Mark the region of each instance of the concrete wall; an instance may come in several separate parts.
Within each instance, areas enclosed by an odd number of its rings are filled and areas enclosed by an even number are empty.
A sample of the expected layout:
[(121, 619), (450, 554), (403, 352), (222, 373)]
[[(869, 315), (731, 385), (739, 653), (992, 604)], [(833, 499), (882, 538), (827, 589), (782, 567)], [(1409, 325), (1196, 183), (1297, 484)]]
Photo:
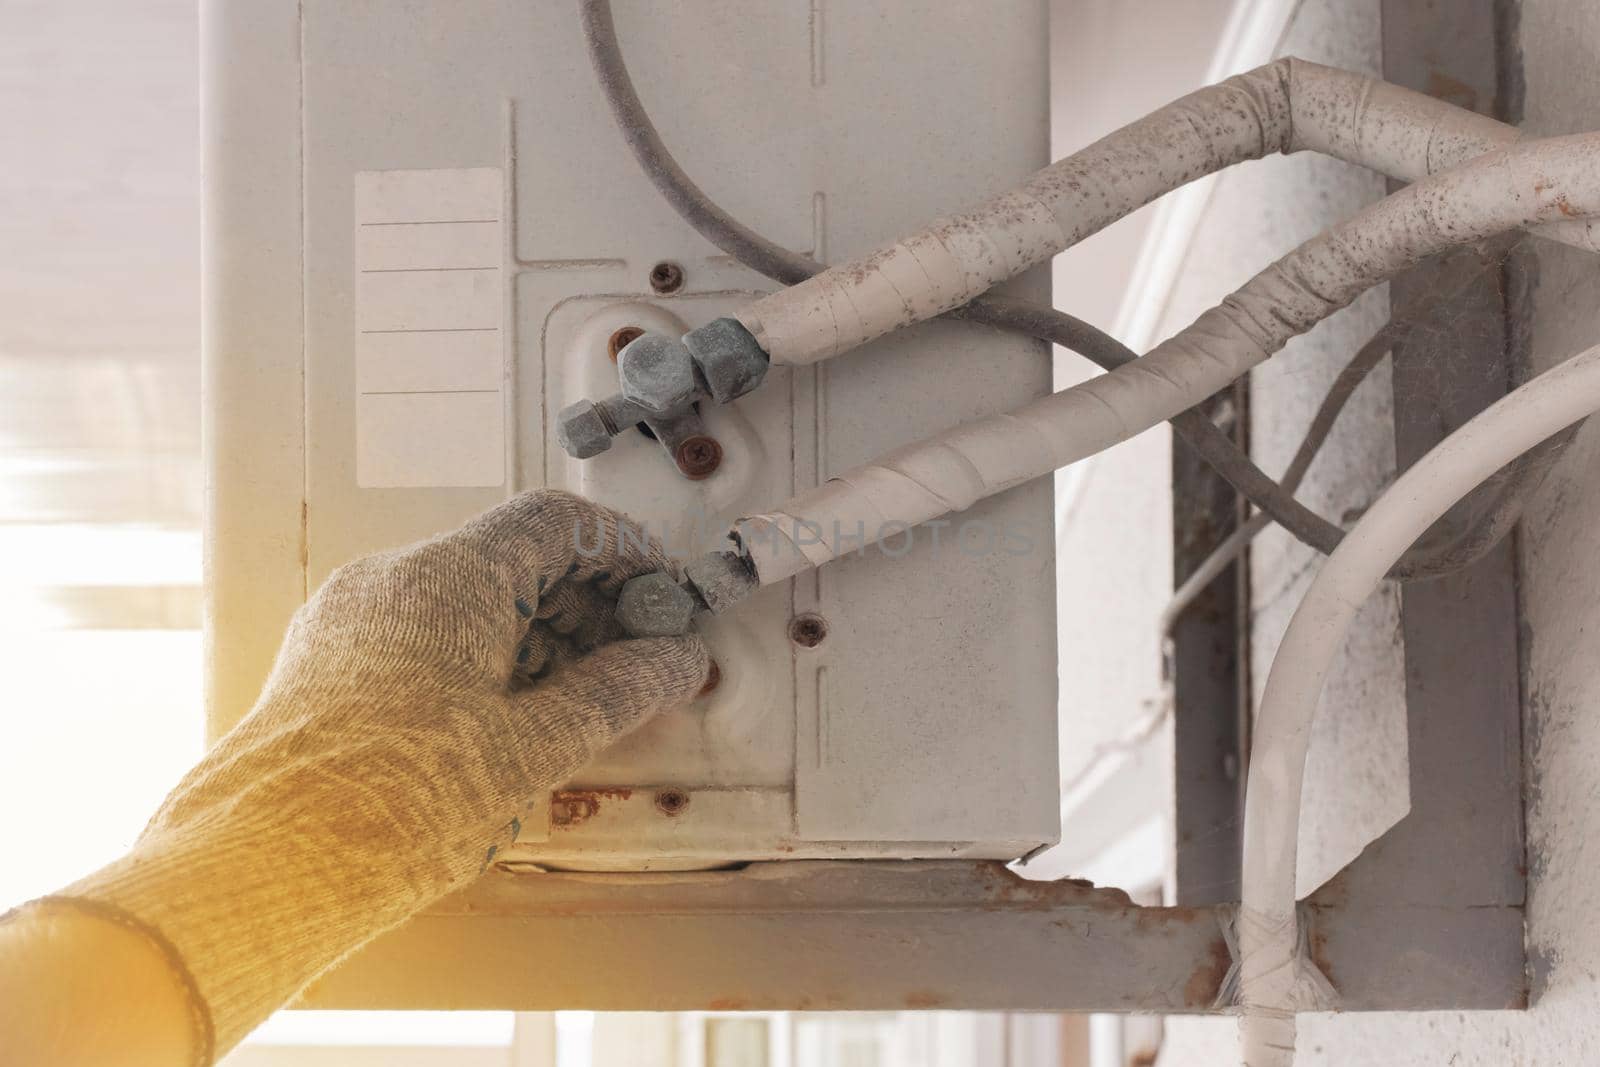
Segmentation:
[[(1365, 607), (1326, 692), (1308, 763), (1300, 865), (1300, 892), (1310, 892), (1407, 811), (1403, 663), (1396, 590), (1387, 587)], [(1366, 171), (1310, 153), (1236, 167), (1219, 181), (1166, 307), (1161, 334), (1174, 333), (1281, 254), (1385, 193), (1382, 179)], [(1384, 323), (1388, 310), (1386, 290), (1381, 287), (1288, 346), (1251, 376), (1251, 449), (1264, 470), (1275, 476), (1286, 467), (1327, 387), (1359, 346)], [(1298, 493), (1300, 500), (1335, 521), (1368, 503), (1385, 485), (1394, 464), (1387, 362), (1369, 378), (1348, 406)], [(1258, 536), (1251, 550), (1251, 678), (1258, 697), (1283, 630), (1314, 575), (1321, 557), (1274, 525)], [(1306, 0), (1284, 33), (1278, 52), (1376, 75), (1380, 67), (1379, 0)]]
[[(1583, 429), (1527, 514), (1519, 536), (1520, 580), (1526, 630), (1524, 727), (1528, 756), (1529, 924), (1535, 1003), (1529, 1012), (1313, 1016), (1302, 1019), (1299, 1062), (1306, 1067), (1416, 1067), (1447, 1064), (1456, 1067), (1578, 1067), (1600, 1061), (1600, 802), (1600, 659), (1594, 652), (1600, 625), (1600, 576), (1595, 529), (1600, 520), (1600, 485), (1591, 474), (1600, 460), (1600, 427)], [(1337, 839), (1376, 828), (1395, 807), (1394, 795), (1378, 806), (1354, 803), (1388, 758), (1394, 725), (1387, 710), (1391, 681), (1377, 684), (1393, 657), (1373, 645), (1389, 610), (1379, 603), (1368, 606), (1369, 639), (1347, 651), (1337, 684), (1343, 693), (1366, 699), (1341, 704), (1340, 711), (1363, 710), (1363, 721), (1342, 720), (1336, 747), (1312, 757), (1324, 770), (1309, 792), (1304, 828), (1319, 856), (1309, 863), (1319, 871), (1345, 850)], [(1537, 134), (1559, 134), (1594, 128), (1600, 109), (1600, 7), (1587, 0), (1523, 0), (1521, 34), (1526, 81), (1525, 126)], [(1534, 301), (1534, 348), (1542, 369), (1600, 340), (1600, 278), (1593, 259), (1557, 246), (1542, 245)], [(1231, 1021), (1169, 1019), (1163, 1067), (1237, 1062)], [(1276, 378), (1263, 375), (1255, 393), (1259, 428), (1268, 402), (1294, 404), (1317, 388), (1311, 380), (1296, 390), (1275, 365)], [(1267, 653), (1276, 612), (1258, 598), (1257, 644)], [(1282, 182), (1266, 192), (1273, 211), (1304, 189)], [(1376, 424), (1360, 428), (1373, 442), (1384, 436)], [(1374, 454), (1362, 459), (1376, 475), (1382, 458)], [(1346, 765), (1330, 768), (1327, 756), (1337, 750)], [(1329, 738), (1324, 722), (1314, 743), (1321, 748)], [(1309, 2), (1300, 22), (1314, 16), (1317, 5)], [(1351, 823), (1343, 832), (1330, 828), (1345, 818)], [(1259, 558), (1257, 578), (1270, 561)]]

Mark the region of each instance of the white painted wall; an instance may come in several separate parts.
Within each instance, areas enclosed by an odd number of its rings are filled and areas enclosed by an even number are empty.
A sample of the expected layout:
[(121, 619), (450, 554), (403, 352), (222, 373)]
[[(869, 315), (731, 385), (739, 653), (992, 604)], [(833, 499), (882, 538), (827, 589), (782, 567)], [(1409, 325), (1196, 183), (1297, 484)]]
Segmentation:
[[(1157, 710), (1161, 695), (1160, 642), (1155, 621), (1172, 592), (1170, 433), (1164, 424), (1057, 476), (1058, 667), (1062, 697), (1060, 769), (1064, 782), (1078, 781), (1096, 754)], [(1234, 0), (1059, 0), (1052, 7), (1052, 156), (1061, 158), (1204, 83)], [(1107, 331), (1113, 329), (1154, 211), (1154, 205), (1128, 216), (1058, 257), (1054, 265), (1055, 305)], [(1077, 825), (1070, 817), (1063, 828), (1064, 848), (1029, 865), (1030, 877), (1118, 876), (1082, 866), (1078, 840), (1105, 827)], [(1100, 373), (1077, 356), (1057, 350), (1057, 389)], [(1150, 815), (1166, 810), (1159, 797), (1147, 797)]]

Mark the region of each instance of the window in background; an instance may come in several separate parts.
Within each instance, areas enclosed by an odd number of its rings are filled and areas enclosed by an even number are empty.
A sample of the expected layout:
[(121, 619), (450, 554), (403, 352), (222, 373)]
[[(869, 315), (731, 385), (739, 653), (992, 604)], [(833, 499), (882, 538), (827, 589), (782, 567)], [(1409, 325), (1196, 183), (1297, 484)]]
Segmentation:
[(0, 776), (0, 909), (49, 890), (107, 861), (130, 844), (166, 790), (200, 753), (198, 247), (196, 32), (193, 0), (60, 5), (36, 0), (10, 0), (0, 36), (0, 143), (19, 147), (0, 172), (0, 438)]

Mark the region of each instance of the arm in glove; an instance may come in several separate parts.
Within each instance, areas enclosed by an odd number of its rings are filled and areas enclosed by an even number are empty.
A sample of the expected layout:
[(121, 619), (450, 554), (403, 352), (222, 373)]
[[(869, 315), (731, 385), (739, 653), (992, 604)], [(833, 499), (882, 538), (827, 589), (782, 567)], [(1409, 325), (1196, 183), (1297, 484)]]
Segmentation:
[[(52, 940), (43, 924), (69, 922), (139, 943), (180, 988), (189, 1049), (171, 1064), (206, 1063), (225, 1052), (321, 971), (360, 945), (478, 875), (512, 839), (535, 793), (565, 780), (601, 749), (658, 711), (687, 703), (707, 678), (708, 656), (696, 637), (622, 641), (611, 613), (627, 578), (666, 566), (666, 559), (620, 516), (566, 494), (543, 491), (523, 495), (450, 534), (412, 547), (359, 560), (336, 571), (295, 617), (258, 704), (169, 795), (130, 854), (58, 893), (26, 906), (0, 925), (0, 935), (36, 954)], [(72, 1017), (83, 1022), (105, 1005), (79, 1005)], [(6, 999), (7, 970), (0, 966), (0, 1000)], [(50, 994), (37, 989), (26, 996), (41, 1004)], [(61, 1053), (40, 1062), (72, 1062)]]

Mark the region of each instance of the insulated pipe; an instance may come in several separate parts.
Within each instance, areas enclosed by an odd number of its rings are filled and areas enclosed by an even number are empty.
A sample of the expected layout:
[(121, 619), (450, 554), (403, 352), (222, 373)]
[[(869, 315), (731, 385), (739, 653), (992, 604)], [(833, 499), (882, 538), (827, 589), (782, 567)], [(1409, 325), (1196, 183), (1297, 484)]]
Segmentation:
[[(1377, 79), (1289, 57), (1189, 94), (1036, 173), (1024, 185), (875, 252), (757, 300), (735, 314), (776, 364), (805, 364), (827, 359), (892, 331), (960, 306), (1002, 281), (1060, 252), (1132, 211), (1197, 178), (1274, 152), (1319, 151), (1405, 181), (1416, 181), (1520, 138), (1514, 127)], [(1588, 222), (1557, 220), (1541, 234), (1592, 251), (1600, 247)]]
[[(713, 201), (691, 179), (666, 146), (635, 89), (617, 38), (609, 0), (579, 0), (581, 19), (591, 63), (618, 128), (644, 174), (685, 222), (743, 265), (789, 286), (826, 270), (820, 262), (779, 245), (741, 223)], [(1273, 520), (1326, 555), (1344, 532), (1294, 499), (1291, 488), (1280, 488), (1202, 413), (1190, 409), (1171, 421), (1180, 439), (1261, 511), (1257, 528)], [(968, 321), (1025, 334), (1068, 348), (1108, 371), (1137, 358), (1137, 354), (1107, 335), (1059, 310), (985, 294), (948, 313)], [(608, 446), (617, 428), (638, 421), (607, 417), (606, 407), (623, 398), (614, 396), (563, 410), (556, 433), (568, 453), (583, 459)], [(1412, 563), (1432, 560), (1402, 561), (1399, 567), (1413, 578)]]
[[(708, 197), (692, 180), (669, 151), (634, 87), (617, 39), (609, 0), (579, 0), (581, 19), (592, 65), (617, 125), (644, 174), (685, 222), (744, 266), (789, 286), (824, 271), (822, 263), (778, 244), (741, 223)], [(1330, 392), (1280, 487), (1199, 411), (1191, 408), (1172, 419), (1174, 430), (1190, 449), (1260, 510), (1230, 539), (1174, 594), (1162, 628), (1271, 520), (1323, 554), (1331, 552), (1345, 531), (1296, 502), (1292, 491), (1326, 437), (1336, 413), (1368, 369), (1387, 352), (1388, 338), (1404, 334), (1393, 322), (1365, 345)], [(1043, 339), (1073, 351), (1109, 371), (1138, 356), (1104, 333), (1058, 310), (994, 296), (986, 293), (947, 314), (966, 320)], [(1397, 563), (1390, 577), (1415, 581), (1465, 566), (1498, 541), (1520, 515), (1522, 498), (1536, 489), (1558, 448), (1547, 447), (1538, 461), (1522, 464), (1484, 522), (1474, 524), (1458, 545), (1418, 545)], [(582, 459), (584, 451), (563, 440), (569, 452)], [(562, 422), (557, 437), (572, 424)], [(607, 428), (624, 421), (610, 418)]]
[(1501, 398), (1443, 441), (1406, 472), (1373, 505), (1323, 565), (1290, 622), (1272, 664), (1257, 717), (1246, 792), (1241, 912), (1239, 916), (1241, 1002), (1247, 1012), (1240, 1026), (1246, 1067), (1285, 1067), (1292, 1062), (1296, 1011), (1306, 1009), (1306, 973), (1298, 949), (1295, 884), (1297, 841), (1304, 769), (1313, 719), (1329, 667), (1358, 610), (1402, 552), (1461, 497), (1542, 440), (1600, 409), (1600, 349), (1597, 345)]
[(1000, 415), (973, 421), (858, 467), (794, 497), (780, 511), (741, 520), (733, 532), (764, 586), (1087, 457), (1133, 436), (1210, 396), (1367, 289), (1427, 256), (1453, 246), (1523, 226), (1600, 215), (1600, 133), (1510, 145), (1403, 188), (1292, 251), (1180, 332), (1134, 363)]

